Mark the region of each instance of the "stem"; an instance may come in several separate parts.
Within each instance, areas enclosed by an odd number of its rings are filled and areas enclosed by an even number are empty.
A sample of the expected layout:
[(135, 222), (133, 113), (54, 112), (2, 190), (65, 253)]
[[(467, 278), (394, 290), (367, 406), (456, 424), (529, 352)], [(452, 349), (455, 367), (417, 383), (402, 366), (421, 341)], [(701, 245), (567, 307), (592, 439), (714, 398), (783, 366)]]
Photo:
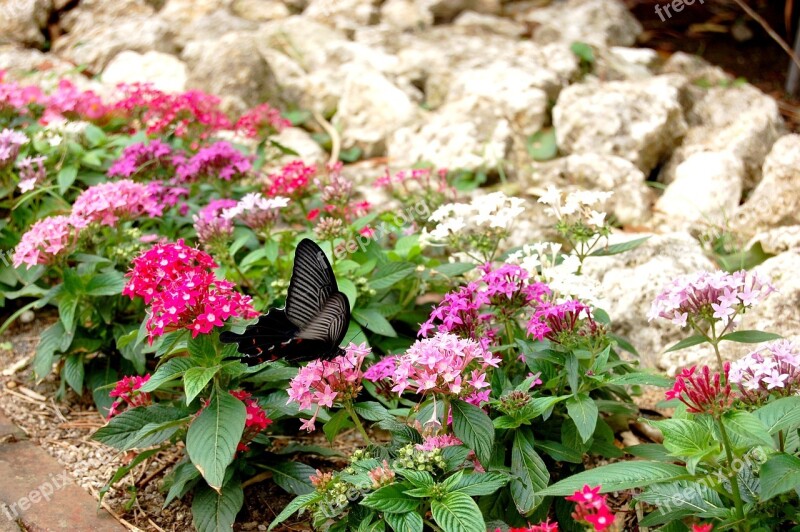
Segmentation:
[(442, 430), (443, 434), (447, 433), (448, 422), (450, 415), (450, 403), (449, 399), (446, 394), (442, 396), (443, 405), (443, 409)]
[(344, 407), (353, 421), (357, 429), (360, 433), (368, 446), (373, 444), (372, 443), (364, 427), (349, 401), (344, 403)]
[(712, 323), (711, 331), (712, 335), (710, 342), (714, 349), (715, 354), (718, 362), (719, 371), (721, 374), (724, 370), (722, 358), (719, 349), (718, 345), (719, 343), (719, 339), (716, 334), (716, 324)]
[[(733, 469), (730, 477), (732, 495), (733, 496), (737, 519), (742, 522), (737, 525), (737, 529), (742, 532), (750, 529), (745, 521), (743, 503), (738, 485), (737, 474)], [(731, 444), (721, 418), (717, 418), (716, 420), (719, 427), (729, 467), (730, 467), (733, 461), (733, 456)]]

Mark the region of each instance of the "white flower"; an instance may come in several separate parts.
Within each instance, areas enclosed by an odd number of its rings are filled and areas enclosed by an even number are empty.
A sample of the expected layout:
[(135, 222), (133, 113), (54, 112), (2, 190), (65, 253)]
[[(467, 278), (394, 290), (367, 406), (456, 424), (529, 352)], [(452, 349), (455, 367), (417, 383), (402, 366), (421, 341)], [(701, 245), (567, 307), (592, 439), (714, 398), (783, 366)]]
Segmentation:
[(592, 226), (598, 227), (602, 227), (605, 222), (606, 213), (602, 213), (594, 210), (592, 210), (589, 217), (587, 219), (587, 223)]

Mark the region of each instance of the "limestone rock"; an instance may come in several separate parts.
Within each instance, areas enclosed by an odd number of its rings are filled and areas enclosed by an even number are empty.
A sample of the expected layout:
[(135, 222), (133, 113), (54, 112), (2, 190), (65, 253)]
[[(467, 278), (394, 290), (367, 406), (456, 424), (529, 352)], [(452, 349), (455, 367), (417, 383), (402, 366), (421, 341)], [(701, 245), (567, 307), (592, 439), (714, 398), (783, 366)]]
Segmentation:
[(787, 226), (778, 227), (757, 233), (746, 245), (744, 249), (749, 249), (757, 243), (761, 245), (762, 250), (766, 253), (776, 255), (788, 251), (796, 251), (800, 252), (800, 225), (791, 225)]
[(40, 46), (44, 44), (45, 38), (42, 30), (46, 26), (52, 6), (51, 0), (3, 0), (0, 4), (0, 44), (15, 43), (27, 45)]
[(434, 21), (432, 12), (420, 2), (413, 0), (388, 0), (380, 7), (380, 18), (382, 23), (395, 30), (402, 31), (418, 29), (423, 29), (431, 26)]
[(299, 159), (303, 160), (307, 164), (322, 164), (327, 161), (328, 155), (322, 148), (305, 130), (294, 127), (288, 127), (272, 138), (278, 143), (295, 151), (298, 155), (287, 155), (278, 160), (274, 166), (280, 167), (292, 160)]
[(143, 82), (150, 83), (158, 89), (167, 92), (181, 92), (185, 90), (187, 78), (186, 64), (173, 55), (152, 51), (142, 54), (131, 51), (124, 51), (115, 56), (108, 65), (102, 75), (103, 81), (110, 84)]
[(217, 39), (226, 34), (235, 32), (240, 33), (246, 33), (254, 31), (258, 28), (258, 24), (252, 21), (241, 18), (224, 9), (220, 9), (196, 18), (186, 25), (176, 29), (176, 42), (184, 47), (190, 42), (194, 40), (212, 40)]
[(453, 20), (456, 16), (465, 11), (472, 11), (485, 14), (499, 14), (501, 10), (501, 0), (417, 0), (418, 2), (427, 6), (433, 14), (437, 20), (448, 21)]
[(373, 0), (310, 0), (303, 14), (305, 18), (329, 25), (338, 29), (346, 30), (371, 24), (377, 21), (379, 17), (378, 1)]
[(292, 14), (289, 8), (284, 2), (278, 0), (234, 0), (230, 8), (234, 14), (244, 19), (256, 22), (264, 22), (286, 18)]
[(535, 42), (544, 43), (560, 42), (568, 44), (578, 41), (601, 47), (616, 46), (630, 46), (634, 44), (638, 36), (642, 31), (642, 27), (620, 0), (568, 0), (564, 2), (557, 2), (547, 7), (541, 8), (535, 7), (519, 17), (521, 21), (534, 25), (532, 38)]

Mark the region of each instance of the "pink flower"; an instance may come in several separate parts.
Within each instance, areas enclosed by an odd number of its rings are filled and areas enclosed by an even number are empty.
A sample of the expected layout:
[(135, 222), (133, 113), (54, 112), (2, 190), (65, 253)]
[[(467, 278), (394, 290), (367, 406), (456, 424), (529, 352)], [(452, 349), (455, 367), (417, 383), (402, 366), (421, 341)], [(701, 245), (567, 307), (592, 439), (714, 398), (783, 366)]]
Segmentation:
[(369, 381), (376, 382), (386, 379), (392, 376), (396, 368), (396, 357), (390, 355), (385, 357), (375, 364), (369, 367), (364, 373), (364, 378)]
[(38, 264), (52, 264), (58, 257), (70, 253), (76, 245), (79, 232), (86, 225), (82, 220), (66, 216), (53, 216), (36, 221), (22, 236), (20, 241), (16, 247), (13, 259), (14, 268), (24, 264), (29, 268)]
[(283, 196), (296, 199), (304, 195), (312, 177), (316, 174), (317, 170), (316, 166), (311, 166), (305, 165), (301, 160), (295, 160), (285, 165), (279, 172), (268, 175), (266, 184), (263, 191), (264, 195), (268, 197)]
[(265, 410), (261, 407), (257, 401), (251, 398), (251, 394), (243, 390), (231, 390), (230, 394), (244, 403), (246, 408), (245, 429), (236, 451), (245, 452), (249, 450), (249, 444), (258, 434), (266, 429), (273, 421), (267, 417)]
[(45, 124), (59, 118), (78, 119), (84, 119), (92, 121), (99, 121), (113, 110), (105, 105), (99, 95), (90, 90), (85, 91), (79, 90), (70, 80), (62, 79), (55, 91), (45, 98), (46, 108), (42, 120)]
[(195, 230), (199, 240), (204, 246), (212, 248), (221, 243), (226, 243), (233, 233), (234, 229), (233, 222), (229, 219), (223, 216), (223, 212), (227, 209), (234, 208), (237, 204), (236, 200), (229, 199), (218, 199), (210, 201), (208, 205), (204, 207), (193, 217)]
[(112, 164), (107, 173), (108, 177), (115, 177), (130, 178), (135, 175), (150, 179), (162, 172), (169, 175), (174, 169), (172, 147), (158, 139), (154, 139), (146, 143), (135, 143), (125, 148), (121, 156)]
[(109, 392), (109, 396), (117, 399), (109, 409), (107, 419), (110, 419), (121, 412), (121, 407), (126, 404), (128, 408), (134, 408), (151, 404), (152, 400), (149, 393), (137, 391), (150, 379), (150, 373), (143, 376), (127, 376), (118, 381), (113, 390)]
[(47, 172), (43, 162), (47, 161), (45, 156), (38, 156), (36, 157), (26, 157), (16, 163), (16, 165), (20, 172), (20, 180), (18, 186), (20, 191), (24, 193), (33, 190), (37, 184), (43, 183), (47, 177)]
[(607, 505), (606, 496), (600, 494), (600, 485), (592, 488), (586, 484), (582, 489), (577, 491), (572, 495), (566, 498), (567, 501), (576, 502), (575, 510), (572, 514), (573, 520), (587, 524), (591, 524), (596, 531), (601, 531), (606, 529), (613, 525), (616, 516), (611, 512)]
[(558, 344), (570, 345), (574, 343), (576, 339), (583, 337), (594, 337), (603, 334), (603, 329), (593, 318), (590, 307), (576, 300), (570, 300), (557, 304), (545, 302), (539, 304), (527, 325), (528, 334), (538, 340), (547, 339)]
[(176, 171), (176, 177), (179, 182), (192, 182), (204, 179), (219, 179), (227, 181), (237, 180), (249, 175), (252, 169), (251, 157), (244, 155), (229, 143), (224, 141), (219, 141), (209, 146), (201, 149), (194, 155), (188, 159), (181, 155), (175, 157)]
[(435, 449), (439, 449), (451, 446), (462, 445), (462, 442), (458, 437), (446, 434), (445, 435), (435, 436), (429, 436), (424, 439), (422, 444), (415, 444), (415, 449), (422, 451), (432, 451)]
[(28, 137), (21, 132), (5, 128), (0, 133), (0, 169), (6, 166), (10, 166), (16, 159), (22, 146), (28, 142)]
[(255, 231), (267, 234), (279, 217), (279, 210), (288, 206), (289, 202), (288, 198), (277, 196), (268, 199), (259, 193), (248, 193), (232, 206), (225, 209), (221, 216), (228, 220), (238, 220)]
[(275, 134), (292, 125), (290, 122), (282, 117), (279, 110), (272, 107), (268, 103), (263, 103), (249, 110), (242, 115), (235, 124), (234, 128), (250, 138), (265, 137)]
[(692, 532), (711, 532), (713, 528), (713, 524), (708, 524), (692, 525)]
[(752, 404), (757, 404), (768, 400), (770, 396), (789, 396), (796, 395), (800, 389), (800, 347), (794, 342), (787, 340), (778, 340), (768, 344), (760, 349), (753, 351), (741, 359), (731, 364), (729, 378), (731, 383), (738, 386), (743, 400)]
[(160, 217), (163, 213), (165, 206), (160, 200), (160, 188), (158, 184), (144, 184), (125, 179), (119, 181), (103, 183), (89, 187), (78, 196), (73, 205), (72, 216), (83, 220), (88, 224), (95, 222), (108, 226), (115, 226), (121, 219), (135, 219), (143, 216), (152, 217)]
[(688, 413), (705, 413), (713, 415), (718, 415), (724, 412), (733, 402), (729, 378), (730, 362), (725, 362), (723, 366), (723, 376), (716, 372), (712, 374), (708, 366), (703, 366), (702, 370), (696, 374), (696, 367), (685, 369), (677, 376), (673, 388), (665, 394), (667, 399), (678, 399), (686, 405)]

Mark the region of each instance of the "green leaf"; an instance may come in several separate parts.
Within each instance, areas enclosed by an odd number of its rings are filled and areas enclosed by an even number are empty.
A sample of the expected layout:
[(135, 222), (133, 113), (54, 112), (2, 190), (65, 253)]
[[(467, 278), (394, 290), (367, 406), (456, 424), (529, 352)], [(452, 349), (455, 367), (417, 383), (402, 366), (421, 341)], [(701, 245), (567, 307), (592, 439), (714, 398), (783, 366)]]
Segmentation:
[(405, 513), (414, 511), (420, 502), (404, 493), (407, 488), (400, 484), (395, 483), (382, 487), (377, 490), (366, 495), (360, 503), (363, 506), (385, 513)]
[(486, 473), (478, 473), (464, 474), (454, 485), (451, 490), (461, 492), (471, 496), (475, 496), (490, 495), (504, 486), (511, 480), (509, 476), (497, 473), (488, 472)]
[(618, 254), (632, 250), (640, 246), (650, 238), (650, 236), (641, 238), (621, 243), (610, 245), (600, 249), (596, 250), (589, 255), (591, 256), (609, 256)]
[(55, 352), (60, 349), (62, 340), (65, 335), (65, 330), (61, 321), (58, 321), (41, 333), (39, 342), (33, 362), (33, 368), (37, 378), (40, 381), (50, 373), (53, 365)]
[(193, 525), (197, 532), (216, 532), (231, 531), (236, 517), (244, 502), (244, 494), (240, 482), (231, 480), (218, 492), (206, 486), (201, 487), (195, 490), (192, 506)]
[(184, 357), (170, 359), (160, 366), (147, 382), (139, 390), (143, 392), (151, 392), (156, 390), (163, 384), (178, 378), (188, 371), (193, 365), (189, 359)]
[(536, 161), (547, 161), (552, 159), (557, 156), (558, 150), (555, 131), (555, 128), (546, 128), (530, 135), (526, 140), (526, 149), (530, 157)]
[(575, 424), (583, 441), (586, 442), (592, 437), (596, 426), (599, 412), (597, 406), (587, 393), (583, 392), (567, 400), (566, 405), (568, 414)]
[(186, 493), (189, 486), (193, 484), (195, 480), (199, 478), (200, 474), (196, 467), (190, 462), (185, 462), (178, 465), (173, 472), (171, 476), (171, 483), (169, 490), (162, 508), (166, 508), (174, 499), (181, 497)]
[(542, 450), (555, 460), (557, 461), (574, 463), (579, 464), (583, 462), (583, 455), (575, 450), (567, 447), (558, 442), (547, 440), (535, 440), (535, 447)]
[(57, 180), (59, 188), (59, 194), (63, 195), (72, 185), (77, 177), (78, 171), (77, 166), (71, 166), (65, 166), (61, 168), (57, 176)]
[(538, 495), (545, 496), (567, 496), (587, 485), (594, 486), (601, 485), (601, 492), (605, 493), (642, 487), (653, 483), (679, 480), (689, 475), (686, 469), (678, 465), (647, 461), (626, 461), (609, 464), (576, 474), (566, 478), (542, 490)]
[(470, 496), (459, 492), (448, 493), (443, 499), (431, 501), (431, 511), (434, 521), (442, 528), (443, 532), (485, 532), (486, 526), (480, 509)]
[(186, 438), (186, 448), (190, 458), (210, 486), (215, 489), (221, 489), (226, 469), (233, 460), (237, 446), (243, 433), (246, 417), (246, 410), (243, 403), (226, 392), (217, 392), (212, 395), (210, 403), (193, 422), (190, 426)]
[(68, 294), (64, 294), (59, 299), (58, 307), (59, 311), (59, 317), (66, 331), (75, 331), (76, 324), (75, 319), (76, 312), (79, 301), (78, 297)]
[(392, 337), (397, 337), (397, 333), (387, 319), (377, 310), (373, 308), (357, 308), (352, 310), (352, 316), (359, 324), (372, 331), (383, 336)]
[(302, 509), (304, 509), (322, 500), (323, 495), (316, 492), (303, 495), (297, 497), (290, 502), (271, 523), (268, 530), (271, 530), (297, 512)]
[(674, 383), (674, 379), (671, 379), (662, 375), (648, 373), (637, 371), (613, 377), (607, 384), (616, 385), (635, 385), (665, 387), (671, 387)]
[(174, 408), (161, 405), (154, 405), (149, 407), (140, 407), (125, 411), (115, 416), (104, 426), (99, 429), (92, 435), (93, 439), (120, 450), (128, 450), (131, 442), (135, 441), (141, 430), (149, 424), (170, 422), (182, 418), (181, 412)]
[(315, 490), (310, 481), (310, 476), (315, 474), (316, 470), (312, 467), (300, 462), (290, 461), (285, 461), (273, 465), (263, 466), (268, 470), (273, 472), (273, 481), (286, 491), (295, 495), (301, 495), (311, 493)]
[(115, 270), (95, 275), (88, 281), (86, 288), (86, 294), (93, 296), (109, 296), (121, 294), (126, 282), (124, 275), (120, 272)]
[(594, 53), (592, 46), (586, 43), (578, 41), (574, 41), (570, 46), (570, 50), (581, 60), (587, 63), (591, 64), (595, 62), (595, 58)]
[(761, 407), (752, 413), (759, 418), (766, 427), (769, 434), (774, 435), (782, 430), (795, 429), (800, 427), (800, 396), (793, 396), (778, 399)]
[(221, 361), (216, 349), (214, 342), (210, 335), (202, 334), (188, 340), (187, 348), (193, 362), (197, 365), (208, 367), (214, 366)]
[(651, 460), (666, 462), (674, 461), (674, 458), (664, 445), (652, 443), (645, 443), (624, 448), (626, 452), (636, 457)]
[(759, 475), (761, 488), (761, 500), (767, 500), (775, 496), (786, 492), (792, 490), (800, 488), (800, 458), (786, 453), (779, 453), (771, 457), (761, 466)]
[(694, 515), (701, 518), (711, 518), (724, 517), (729, 511), (719, 495), (712, 489), (701, 482), (689, 481), (678, 481), (667, 483), (659, 483), (648, 486), (644, 492), (636, 497), (639, 500), (652, 504), (660, 509), (660, 513), (678, 510), (690, 511)]
[(84, 131), (84, 135), (89, 142), (90, 147), (96, 147), (105, 141), (107, 137), (102, 129), (92, 124), (90, 124), (85, 127)]
[(110, 488), (120, 480), (139, 464), (153, 455), (161, 451), (161, 449), (156, 448), (138, 454), (135, 458), (125, 465), (118, 468), (112, 477), (108, 481), (99, 491), (99, 500), (101, 501)]
[(514, 440), (512, 448), (511, 473), (516, 477), (511, 482), (511, 494), (518, 511), (523, 514), (527, 514), (535, 508), (542, 499), (542, 490), (546, 488), (550, 477), (549, 472), (544, 462), (535, 450), (532, 433), (528, 430), (518, 430), (514, 436)]
[[(669, 419), (661, 421), (650, 421), (651, 425), (661, 430), (664, 436), (663, 446), (675, 457), (680, 458), (686, 461), (689, 472), (693, 473), (700, 458), (712, 453), (718, 452), (719, 446), (712, 442), (711, 433), (705, 426), (699, 423), (694, 418), (689, 419)], [(695, 460), (686, 460), (688, 458)]]
[(78, 395), (82, 395), (83, 389), (83, 384), (85, 375), (84, 370), (83, 356), (79, 354), (74, 354), (65, 358), (63, 372), (64, 377), (67, 383)]
[(475, 264), (454, 262), (456, 263), (444, 263), (434, 267), (430, 268), (431, 272), (435, 272), (448, 277), (454, 277), (471, 271), (475, 268)]
[(355, 411), (361, 418), (375, 422), (390, 418), (393, 418), (392, 414), (383, 406), (379, 403), (375, 401), (369, 401), (352, 404)]
[(216, 374), (219, 370), (221, 366), (214, 366), (209, 368), (201, 367), (191, 367), (185, 371), (183, 379), (186, 397), (186, 404), (189, 405), (192, 401), (206, 386)]
[(731, 332), (721, 337), (720, 340), (726, 340), (741, 343), (745, 343), (749, 344), (754, 343), (759, 343), (774, 340), (782, 338), (782, 336), (778, 334), (754, 330), (741, 330), (739, 331)]
[(726, 429), (734, 435), (739, 436), (745, 443), (755, 445), (764, 445), (772, 448), (775, 444), (769, 434), (768, 428), (762, 423), (758, 417), (751, 413), (742, 411), (734, 411), (726, 413), (722, 416), (722, 421)]
[(423, 532), (423, 519), (417, 512), (409, 512), (400, 514), (396, 513), (387, 513), (383, 515), (383, 518), (390, 527), (396, 532)]
[(451, 404), (451, 410), (453, 418), (453, 429), (456, 436), (469, 448), (475, 451), (479, 461), (485, 464), (490, 463), (494, 441), (494, 427), (491, 420), (485, 412), (478, 407), (460, 400), (454, 400)]
[(390, 262), (380, 266), (376, 269), (370, 282), (371, 289), (382, 290), (390, 288), (399, 282), (409, 277), (416, 269), (416, 265), (412, 263), (402, 262)]
[(420, 471), (409, 469), (401, 469), (396, 471), (411, 483), (415, 488), (431, 488), (434, 484), (434, 480), (430, 473), (424, 471)]
[(354, 425), (346, 410), (342, 409), (331, 416), (331, 417), (323, 426), (323, 431), (328, 441), (332, 443), (335, 438), (341, 431)]
[(666, 349), (664, 353), (668, 353), (700, 344), (708, 340), (705, 336), (701, 335), (695, 335), (684, 339), (678, 342), (667, 349)]

